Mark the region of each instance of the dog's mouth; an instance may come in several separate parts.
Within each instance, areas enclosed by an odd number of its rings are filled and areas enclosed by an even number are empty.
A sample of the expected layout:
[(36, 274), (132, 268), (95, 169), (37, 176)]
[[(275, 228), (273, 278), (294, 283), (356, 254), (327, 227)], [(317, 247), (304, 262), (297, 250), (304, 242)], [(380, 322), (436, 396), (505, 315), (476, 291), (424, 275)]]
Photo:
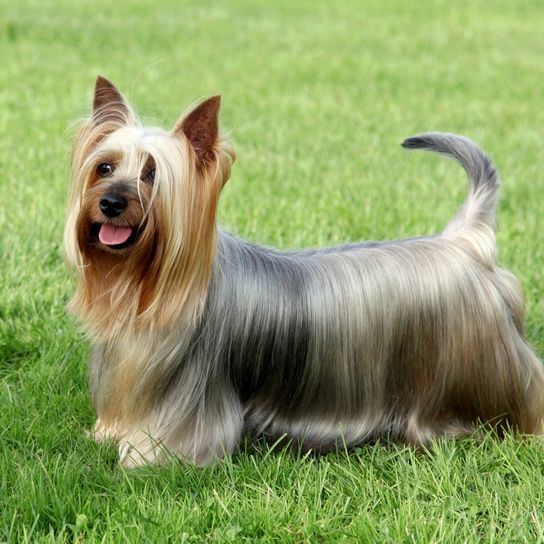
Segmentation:
[(91, 232), (92, 236), (102, 244), (110, 249), (116, 250), (120, 250), (128, 247), (135, 243), (141, 230), (140, 228), (136, 227), (115, 225), (110, 223), (94, 223)]

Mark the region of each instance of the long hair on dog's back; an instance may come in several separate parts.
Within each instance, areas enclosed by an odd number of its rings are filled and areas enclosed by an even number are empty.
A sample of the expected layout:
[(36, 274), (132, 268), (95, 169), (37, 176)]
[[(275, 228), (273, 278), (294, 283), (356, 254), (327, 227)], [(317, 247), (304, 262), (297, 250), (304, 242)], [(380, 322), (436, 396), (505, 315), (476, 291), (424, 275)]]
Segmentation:
[[(216, 213), (220, 191), (228, 178), (235, 153), (218, 131), (218, 96), (203, 102), (181, 118), (172, 131), (142, 128), (120, 93), (108, 80), (98, 78), (93, 113), (76, 136), (65, 240), (68, 260), (78, 271), (78, 284), (71, 308), (82, 317), (93, 342), (90, 370), (91, 393), (98, 418), (94, 431), (95, 439), (112, 438), (119, 442), (121, 461), (127, 465), (160, 460), (166, 451), (201, 465), (234, 450), (243, 432), (277, 439), (285, 437), (319, 452), (384, 436), (414, 444), (425, 444), (436, 436), (461, 436), (473, 432), (481, 421), (502, 432), (508, 427), (523, 433), (540, 433), (544, 411), (544, 374), (541, 363), (523, 337), (523, 301), (518, 279), (496, 266), (495, 219), (499, 179), (488, 157), (466, 138), (434, 132), (405, 140), (404, 147), (431, 150), (456, 159), (467, 172), (471, 186), (463, 207), (442, 233), (434, 236), (386, 242), (359, 243), (317, 250), (277, 251), (235, 237), (217, 228)], [(122, 211), (110, 207), (121, 201)]]

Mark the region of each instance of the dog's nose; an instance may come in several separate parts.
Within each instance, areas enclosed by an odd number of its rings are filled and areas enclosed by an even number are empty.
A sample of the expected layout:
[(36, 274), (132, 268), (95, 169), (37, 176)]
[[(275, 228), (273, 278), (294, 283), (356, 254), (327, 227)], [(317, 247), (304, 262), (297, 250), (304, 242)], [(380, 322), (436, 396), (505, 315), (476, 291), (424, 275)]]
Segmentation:
[(106, 216), (111, 218), (119, 216), (123, 210), (127, 207), (128, 202), (127, 202), (126, 198), (121, 195), (114, 193), (105, 193), (101, 199), (99, 204), (102, 212)]

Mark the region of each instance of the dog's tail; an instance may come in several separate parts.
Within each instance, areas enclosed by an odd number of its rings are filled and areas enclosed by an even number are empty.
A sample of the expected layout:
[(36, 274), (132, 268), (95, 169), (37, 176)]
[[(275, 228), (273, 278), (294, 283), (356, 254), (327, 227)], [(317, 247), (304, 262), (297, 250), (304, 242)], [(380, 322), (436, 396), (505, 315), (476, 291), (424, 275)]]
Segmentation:
[(498, 174), (489, 157), (473, 142), (465, 137), (447, 133), (426, 133), (406, 139), (401, 145), (406, 149), (426, 149), (454, 159), (461, 164), (469, 178), (470, 184), (469, 193), (461, 209), (446, 227), (443, 234), (459, 236), (468, 241), (477, 254), (487, 262), (491, 264), (495, 262), (496, 248), (495, 242), (496, 220), (496, 212), (500, 183)]

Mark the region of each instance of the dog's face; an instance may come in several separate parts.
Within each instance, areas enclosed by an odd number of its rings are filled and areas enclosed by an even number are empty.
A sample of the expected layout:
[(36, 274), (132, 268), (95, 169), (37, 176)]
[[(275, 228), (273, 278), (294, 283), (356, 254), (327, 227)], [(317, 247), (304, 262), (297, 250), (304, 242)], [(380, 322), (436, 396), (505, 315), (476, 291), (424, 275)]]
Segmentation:
[(164, 133), (148, 134), (137, 128), (128, 127), (116, 130), (101, 142), (88, 159), (89, 176), (86, 189), (81, 199), (81, 208), (77, 223), (78, 244), (82, 252), (90, 254), (94, 252), (106, 252), (126, 258), (133, 251), (145, 250), (146, 246), (155, 244), (157, 219), (160, 214), (157, 208), (160, 206), (154, 184), (156, 169), (156, 162), (146, 144), (148, 139), (168, 138)]
[(208, 278), (214, 245), (216, 208), (221, 189), (228, 178), (234, 154), (227, 142), (220, 137), (218, 130), (219, 97), (215, 96), (202, 102), (179, 120), (171, 131), (142, 127), (132, 109), (113, 84), (99, 76), (96, 83), (92, 116), (82, 124), (74, 143), (72, 162), (72, 180), (65, 234), (65, 248), (69, 263), (75, 265), (81, 273), (80, 291), (85, 293), (84, 304), (73, 303), (79, 313), (86, 313), (94, 307), (102, 305), (102, 311), (117, 306), (117, 312), (128, 311), (130, 289), (137, 302), (130, 310), (134, 315), (156, 310), (169, 291), (170, 298), (179, 299), (165, 283), (174, 281), (183, 286), (178, 291), (194, 288), (194, 275)]
[(92, 115), (73, 151), (80, 162), (74, 176), (83, 190), (77, 221), (77, 240), (80, 251), (90, 256), (101, 251), (125, 259), (134, 252), (140, 258), (160, 242), (159, 235), (170, 236), (181, 233), (179, 227), (176, 234), (174, 215), (181, 217), (187, 214), (187, 199), (202, 175), (216, 160), (214, 148), (218, 139), (218, 123), (219, 97), (212, 97), (181, 118), (171, 132), (140, 127), (134, 113), (120, 93), (109, 81), (99, 78), (96, 86)]

